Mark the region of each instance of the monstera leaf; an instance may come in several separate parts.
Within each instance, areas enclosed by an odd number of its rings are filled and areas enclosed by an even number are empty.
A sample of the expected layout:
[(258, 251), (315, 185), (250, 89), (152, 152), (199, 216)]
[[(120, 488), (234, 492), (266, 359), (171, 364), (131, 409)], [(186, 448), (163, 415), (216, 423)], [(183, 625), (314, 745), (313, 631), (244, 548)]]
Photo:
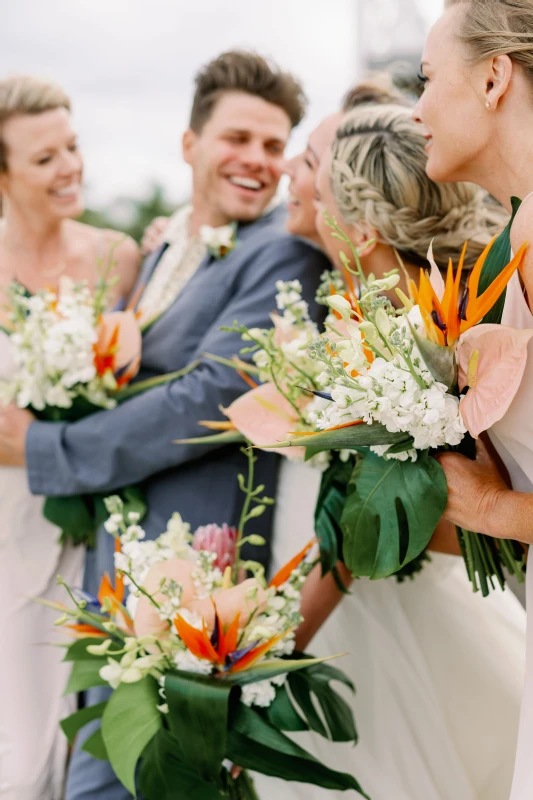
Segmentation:
[(345, 563), (355, 577), (367, 576), (375, 580), (390, 576), (418, 556), (426, 548), (446, 506), (447, 498), (447, 486), (444, 473), (439, 463), (425, 453), (419, 453), (417, 461), (386, 460), (368, 451), (357, 462), (348, 489), (348, 494), (341, 522), (344, 538), (343, 550)]

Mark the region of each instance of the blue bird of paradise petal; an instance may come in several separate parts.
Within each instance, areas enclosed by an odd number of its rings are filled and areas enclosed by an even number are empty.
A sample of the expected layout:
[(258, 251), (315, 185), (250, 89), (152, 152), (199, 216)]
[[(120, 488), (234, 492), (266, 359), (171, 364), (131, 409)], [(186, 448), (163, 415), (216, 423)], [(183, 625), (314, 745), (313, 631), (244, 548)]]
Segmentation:
[(99, 614), (101, 607), (101, 605), (98, 598), (82, 589), (78, 587), (73, 587), (72, 592), (76, 599), (80, 602), (82, 601), (86, 603), (88, 608), (94, 608)]
[(238, 650), (231, 653), (226, 656), (226, 663), (222, 671), (225, 671), (232, 667), (233, 665), (246, 655), (258, 645), (260, 640), (258, 640), (245, 648)]
[(333, 401), (332, 395), (329, 393), (309, 389), (305, 387), (299, 386), (298, 385), (295, 387), (305, 392), (321, 398), (329, 401)]

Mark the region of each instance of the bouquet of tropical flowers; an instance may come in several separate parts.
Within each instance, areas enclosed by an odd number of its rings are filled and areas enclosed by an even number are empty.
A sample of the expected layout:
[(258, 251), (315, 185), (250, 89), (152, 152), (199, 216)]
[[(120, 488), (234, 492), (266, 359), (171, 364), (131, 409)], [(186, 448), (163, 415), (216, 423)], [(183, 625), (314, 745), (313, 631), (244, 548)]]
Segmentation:
[[(156, 385), (181, 377), (182, 372), (130, 384), (139, 370), (142, 346), (142, 333), (134, 308), (135, 300), (125, 311), (105, 312), (109, 290), (114, 281), (108, 278), (111, 261), (93, 293), (84, 282), (76, 283), (66, 276), (61, 279), (58, 291), (43, 290), (31, 296), (20, 283), (13, 283), (8, 289), (8, 327), (3, 329), (9, 337), (13, 355), (13, 368), (10, 378), (0, 381), (0, 405), (14, 404), (32, 411), (38, 419), (48, 421), (74, 421), (100, 410), (113, 408), (119, 403)], [(89, 540), (106, 516), (102, 496), (46, 498), (43, 511), (44, 516), (62, 530), (62, 539), (69, 538), (76, 544)], [(124, 489), (122, 495), (130, 510), (145, 513), (143, 496), (136, 487)]]
[[(411, 298), (396, 290), (404, 307), (397, 309), (380, 292), (392, 289), (399, 280), (396, 270), (381, 280), (364, 277), (356, 249), (352, 247), (361, 293), (334, 294), (327, 300), (341, 320), (310, 346), (308, 354), (324, 367), (314, 405), (307, 408), (308, 421), (315, 425), (315, 433), (291, 436), (282, 446), (318, 448), (355, 448), (359, 455), (348, 481), (346, 502), (336, 520), (341, 530), (343, 559), (354, 576), (386, 577), (417, 559), (427, 546), (448, 501), (445, 474), (431, 453), (447, 448), (472, 455), (474, 439), (504, 415), (518, 388), (525, 366), (530, 332), (507, 328), (500, 324), (506, 285), (524, 258), (526, 243), (507, 264), (506, 253), (510, 253), (509, 229), (488, 244), (462, 288), (461, 280), (466, 244), (455, 275), (451, 262), (444, 282), (430, 252), (431, 274), (421, 271), (419, 287), (410, 284)], [(473, 588), (486, 595), (495, 581), (505, 586), (504, 567), (522, 581), (525, 569), (525, 550), (521, 544), (458, 529), (459, 541)], [(339, 504), (335, 490), (331, 499), (325, 494), (319, 502)], [(333, 220), (329, 221), (339, 239), (344, 236)]]
[[(290, 308), (270, 331), (248, 330), (235, 325), (245, 341), (251, 342), (256, 375), (262, 383), (224, 410), (229, 419), (227, 437), (240, 430), (257, 446), (303, 457), (328, 460), (315, 512), (315, 528), (320, 544), (323, 571), (330, 571), (341, 556), (355, 577), (413, 576), (427, 557), (425, 552), (448, 500), (445, 473), (431, 454), (446, 448), (474, 456), (476, 438), (504, 415), (517, 390), (524, 371), (530, 332), (507, 328), (500, 324), (506, 285), (524, 257), (526, 245), (510, 260), (510, 227), (489, 243), (463, 287), (462, 274), (466, 246), (456, 272), (450, 263), (445, 283), (429, 251), (430, 275), (422, 270), (418, 288), (410, 281), (410, 298), (396, 288), (402, 307), (396, 309), (383, 293), (394, 289), (399, 281), (398, 269), (378, 280), (363, 273), (356, 248), (331, 218), (327, 218), (333, 235), (351, 248), (356, 269), (341, 252), (345, 280), (327, 277), (317, 298), (330, 307), (324, 334), (309, 342), (313, 331), (297, 286), (279, 286), (278, 306), (284, 307), (290, 294)], [(458, 536), (472, 587), (486, 595), (495, 581), (505, 586), (505, 568), (523, 582), (526, 562), (524, 546), (516, 542), (496, 539), (460, 529)], [(254, 368), (239, 361), (239, 368), (250, 373)], [(295, 304), (300, 314), (289, 310)]]
[[(257, 799), (247, 768), (284, 779), (306, 782), (334, 790), (355, 790), (366, 796), (353, 776), (330, 770), (284, 734), (288, 731), (312, 730), (335, 741), (356, 741), (357, 736), (350, 708), (330, 684), (337, 680), (354, 690), (350, 680), (324, 658), (318, 659), (294, 652), (294, 629), (300, 622), (300, 591), (315, 562), (312, 541), (266, 585), (261, 565), (240, 560), (240, 550), (245, 541), (261, 545), (260, 536), (242, 536), (246, 522), (260, 515), (269, 499), (261, 496), (262, 487), (253, 488), (253, 456), (249, 450), (249, 480), (240, 479), (246, 496), (238, 529), (214, 525), (202, 526), (191, 536), (190, 527), (175, 512), (165, 532), (154, 541), (146, 541), (136, 513), (126, 513), (119, 497), (106, 499), (110, 515), (105, 527), (115, 538), (115, 579), (104, 576), (97, 599), (66, 587), (73, 602), (73, 608), (52, 604), (63, 613), (58, 622), (80, 637), (67, 650), (66, 660), (74, 662), (67, 693), (107, 684), (115, 690), (107, 702), (80, 710), (61, 723), (70, 741), (88, 721), (101, 717), (101, 728), (85, 742), (84, 749), (96, 757), (107, 758), (124, 786), (134, 795), (136, 767), (140, 758), (139, 787), (146, 800), (162, 800), (180, 797), (214, 800), (219, 797)], [(245, 579), (247, 569), (254, 577)]]

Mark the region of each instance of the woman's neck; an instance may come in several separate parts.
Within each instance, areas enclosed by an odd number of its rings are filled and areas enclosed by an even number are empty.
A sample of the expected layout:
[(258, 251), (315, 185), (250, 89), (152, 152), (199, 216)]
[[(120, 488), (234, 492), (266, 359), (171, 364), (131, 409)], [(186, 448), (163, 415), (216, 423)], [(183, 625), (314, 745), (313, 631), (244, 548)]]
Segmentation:
[(38, 262), (51, 256), (55, 257), (63, 248), (65, 219), (52, 219), (26, 213), (19, 213), (17, 209), (13, 208), (7, 205), (5, 216), (0, 221), (0, 240), (5, 250), (14, 256), (21, 256), (28, 257)]
[(530, 135), (533, 128), (533, 111), (530, 98), (527, 103), (522, 103), (500, 118), (499, 124), (495, 126), (491, 138), (491, 144), (483, 149), (478, 158), (473, 159), (470, 173), (464, 179), (482, 186), (511, 213), (510, 197), (515, 196), (523, 199), (533, 191), (533, 140)]

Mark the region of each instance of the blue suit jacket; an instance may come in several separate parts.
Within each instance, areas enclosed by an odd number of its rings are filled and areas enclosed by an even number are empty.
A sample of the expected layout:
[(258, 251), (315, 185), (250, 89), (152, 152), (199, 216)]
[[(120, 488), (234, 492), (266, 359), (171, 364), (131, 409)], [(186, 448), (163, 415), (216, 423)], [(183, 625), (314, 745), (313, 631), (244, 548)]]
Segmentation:
[[(34, 422), (27, 434), (26, 451), (30, 488), (33, 494), (59, 496), (112, 491), (128, 485), (141, 484), (150, 508), (143, 524), (150, 539), (164, 531), (167, 521), (176, 509), (194, 530), (197, 526), (213, 522), (237, 525), (243, 499), (235, 477), (246, 468), (246, 460), (237, 446), (216, 447), (173, 444), (173, 440), (200, 436), (206, 433), (197, 420), (222, 418), (219, 406), (226, 407), (247, 388), (235, 370), (205, 359), (198, 368), (175, 383), (151, 390), (111, 410), (100, 412), (76, 423)], [(311, 303), (322, 271), (330, 266), (326, 258), (316, 247), (285, 232), (283, 209), (279, 207), (256, 222), (238, 227), (238, 246), (221, 261), (208, 256), (168, 310), (145, 335), (140, 378), (181, 369), (207, 352), (230, 358), (243, 346), (239, 336), (219, 331), (236, 320), (249, 327), (270, 327), (270, 314), (275, 308), (276, 281), (298, 279), (302, 284), (305, 298)], [(101, 530), (95, 552), (88, 554), (86, 589), (95, 593), (102, 573), (113, 567), (113, 538)], [(256, 465), (257, 483), (265, 483), (265, 494), (275, 496), (278, 456), (262, 452)], [(270, 508), (249, 530), (269, 538), (272, 513)], [(145, 261), (140, 280), (146, 283), (163, 251), (163, 247)], [(250, 548), (246, 555), (268, 564), (268, 548)]]

